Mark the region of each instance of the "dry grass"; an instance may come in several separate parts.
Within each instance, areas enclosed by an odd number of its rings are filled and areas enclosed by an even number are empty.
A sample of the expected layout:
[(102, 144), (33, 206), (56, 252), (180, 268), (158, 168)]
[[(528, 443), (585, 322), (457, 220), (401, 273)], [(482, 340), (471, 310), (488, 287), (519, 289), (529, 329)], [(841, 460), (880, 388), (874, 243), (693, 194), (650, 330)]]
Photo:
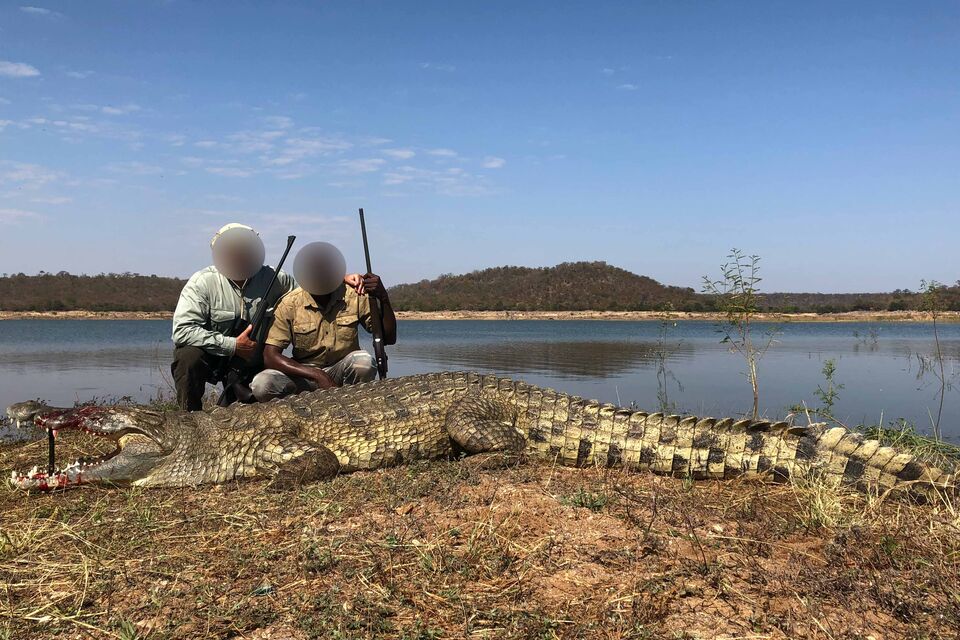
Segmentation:
[[(0, 638), (452, 638), (956, 638), (960, 622), (960, 514), (947, 503), (923, 506), (847, 493), (817, 485), (767, 485), (749, 481), (693, 483), (643, 474), (557, 468), (531, 464), (496, 468), (496, 458), (441, 462), (348, 476), (290, 493), (267, 493), (261, 481), (192, 490), (85, 489), (35, 497), (0, 489)], [(0, 469), (28, 466), (43, 460), (42, 442), (0, 449)]]

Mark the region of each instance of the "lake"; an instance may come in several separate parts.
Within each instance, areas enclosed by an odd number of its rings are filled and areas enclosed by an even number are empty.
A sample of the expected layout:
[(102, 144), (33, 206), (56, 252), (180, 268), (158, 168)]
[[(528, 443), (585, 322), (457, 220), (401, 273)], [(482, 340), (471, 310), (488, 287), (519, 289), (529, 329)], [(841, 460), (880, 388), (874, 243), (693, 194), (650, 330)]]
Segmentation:
[[(404, 321), (400, 327), (400, 345), (389, 348), (391, 377), (436, 370), (467, 369), (509, 375), (566, 392), (653, 411), (663, 406), (698, 415), (740, 415), (751, 408), (752, 398), (742, 358), (721, 344), (716, 324), (708, 321), (653, 322), (605, 321), (492, 321)], [(932, 325), (920, 323), (786, 323), (761, 362), (759, 370), (761, 410), (769, 418), (783, 418), (794, 405), (820, 406), (814, 391), (826, 384), (822, 370), (827, 359), (836, 361), (835, 383), (843, 385), (832, 412), (847, 424), (905, 419), (927, 432), (940, 404), (940, 380), (929, 365), (936, 363)], [(0, 408), (20, 400), (40, 398), (54, 404), (126, 396), (145, 401), (159, 394), (171, 395), (169, 320), (10, 320), (0, 322)], [(939, 325), (946, 380), (941, 427), (946, 438), (960, 441), (960, 324)], [(758, 334), (771, 328), (759, 323), (755, 328)], [(361, 342), (369, 349), (368, 335)]]

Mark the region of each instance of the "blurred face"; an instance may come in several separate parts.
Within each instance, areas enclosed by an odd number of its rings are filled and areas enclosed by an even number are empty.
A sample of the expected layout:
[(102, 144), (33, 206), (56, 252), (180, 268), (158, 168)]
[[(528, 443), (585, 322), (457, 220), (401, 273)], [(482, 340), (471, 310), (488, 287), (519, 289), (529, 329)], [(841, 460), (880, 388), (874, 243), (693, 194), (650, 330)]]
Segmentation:
[(261, 269), (265, 255), (264, 245), (255, 232), (245, 228), (231, 228), (221, 233), (214, 242), (212, 250), (214, 266), (226, 277), (233, 280), (245, 280), (253, 276)]
[(324, 242), (314, 242), (303, 247), (298, 253), (294, 262), (294, 275), (299, 285), (305, 290), (314, 295), (326, 295), (336, 290), (343, 281), (346, 271), (345, 257), (334, 245)]

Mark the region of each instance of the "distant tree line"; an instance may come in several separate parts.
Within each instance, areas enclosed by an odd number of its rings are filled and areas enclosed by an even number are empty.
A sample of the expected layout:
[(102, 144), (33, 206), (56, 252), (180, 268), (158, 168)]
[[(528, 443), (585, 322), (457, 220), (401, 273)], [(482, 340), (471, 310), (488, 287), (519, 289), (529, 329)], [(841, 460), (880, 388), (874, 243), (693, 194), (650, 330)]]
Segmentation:
[[(391, 287), (390, 294), (397, 310), (433, 311), (466, 310), (529, 311), (618, 311), (675, 309), (682, 311), (716, 311), (714, 298), (685, 287), (668, 286), (603, 262), (575, 262), (544, 268), (504, 266), (458, 275), (445, 274), (435, 279)], [(37, 275), (7, 274), (0, 275), (0, 310), (17, 311), (172, 311), (186, 280), (127, 272), (92, 275), (75, 275), (62, 271), (57, 273), (41, 272)], [(886, 293), (773, 293), (758, 295), (758, 310), (763, 311), (832, 313), (849, 311), (918, 310), (922, 304), (921, 293), (901, 289)], [(939, 291), (943, 309), (960, 311), (960, 286), (960, 281)]]
[(41, 271), (38, 275), (4, 274), (0, 278), (0, 309), (12, 311), (56, 311), (79, 310), (104, 311), (166, 311), (174, 309), (185, 280), (126, 272), (91, 275), (73, 275), (67, 272), (50, 273)]

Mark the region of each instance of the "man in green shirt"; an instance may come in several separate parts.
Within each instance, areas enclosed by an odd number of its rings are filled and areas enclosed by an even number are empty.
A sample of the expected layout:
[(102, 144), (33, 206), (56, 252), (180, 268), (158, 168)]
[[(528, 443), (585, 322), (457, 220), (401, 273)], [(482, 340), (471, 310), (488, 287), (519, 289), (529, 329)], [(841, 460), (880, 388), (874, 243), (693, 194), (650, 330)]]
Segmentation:
[[(216, 383), (214, 376), (226, 361), (236, 355), (248, 360), (252, 371), (263, 369), (263, 363), (256, 358), (257, 344), (250, 337), (250, 327), (238, 336), (235, 330), (239, 320), (251, 321), (262, 303), (272, 308), (282, 296), (297, 287), (294, 278), (282, 272), (278, 273), (277, 283), (265, 301), (264, 296), (274, 273), (273, 267), (263, 265), (264, 253), (263, 242), (250, 226), (232, 223), (220, 229), (211, 242), (214, 264), (193, 274), (182, 290), (173, 318), (172, 339), (175, 345), (173, 362), (171, 366), (179, 408), (190, 411), (200, 410), (206, 383)], [(344, 283), (362, 290), (362, 280), (358, 273), (344, 277)]]

